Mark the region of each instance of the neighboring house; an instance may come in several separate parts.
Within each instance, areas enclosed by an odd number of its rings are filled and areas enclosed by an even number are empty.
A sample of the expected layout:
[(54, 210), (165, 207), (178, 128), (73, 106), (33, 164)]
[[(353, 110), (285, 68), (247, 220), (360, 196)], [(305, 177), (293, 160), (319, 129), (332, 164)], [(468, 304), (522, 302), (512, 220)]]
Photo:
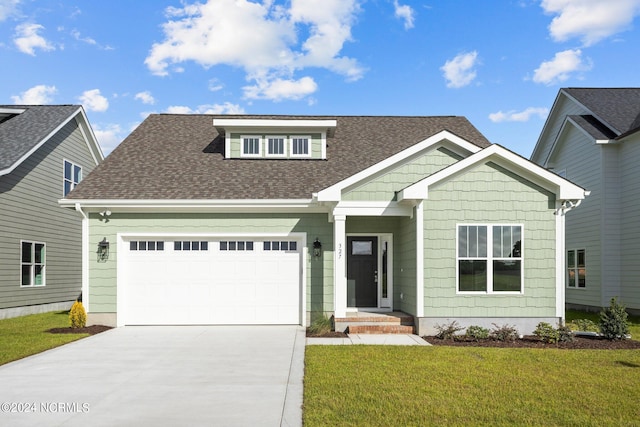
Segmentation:
[(564, 211), (584, 198), (584, 189), (485, 139), (464, 117), (227, 116), (151, 115), (60, 204), (80, 211), (85, 217), (84, 252), (88, 273), (83, 286), (90, 322), (117, 325), (160, 324), (309, 324), (309, 320), (322, 313), (342, 318), (355, 311), (403, 311), (414, 317), (419, 334), (432, 333), (436, 324), (457, 320), (463, 325), (515, 324), (523, 332), (531, 332), (539, 321), (555, 323), (564, 317)]
[(567, 216), (566, 236), (567, 258), (567, 281), (566, 298), (569, 307), (592, 309), (608, 306), (611, 298), (616, 297), (633, 312), (640, 313), (640, 166), (640, 88), (566, 88), (560, 90), (531, 157), (532, 161), (559, 174), (591, 191), (591, 195), (578, 209)]
[(73, 301), (80, 297), (82, 286), (82, 221), (78, 214), (59, 206), (58, 200), (64, 197), (104, 158), (81, 106), (77, 105), (36, 106), (32, 105), (0, 105), (0, 318), (5, 318), (47, 311), (68, 309)]

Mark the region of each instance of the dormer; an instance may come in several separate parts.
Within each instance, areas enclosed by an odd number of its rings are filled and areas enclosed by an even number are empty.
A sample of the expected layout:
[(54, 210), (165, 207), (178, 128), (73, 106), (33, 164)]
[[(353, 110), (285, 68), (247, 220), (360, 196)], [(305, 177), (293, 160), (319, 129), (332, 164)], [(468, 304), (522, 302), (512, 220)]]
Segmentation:
[(322, 160), (326, 159), (326, 139), (336, 127), (336, 120), (330, 119), (287, 119), (227, 118), (213, 118), (213, 124), (219, 134), (225, 137), (225, 157), (232, 159), (295, 159)]
[(18, 115), (23, 113), (26, 109), (16, 108), (0, 108), (0, 123), (4, 122)]

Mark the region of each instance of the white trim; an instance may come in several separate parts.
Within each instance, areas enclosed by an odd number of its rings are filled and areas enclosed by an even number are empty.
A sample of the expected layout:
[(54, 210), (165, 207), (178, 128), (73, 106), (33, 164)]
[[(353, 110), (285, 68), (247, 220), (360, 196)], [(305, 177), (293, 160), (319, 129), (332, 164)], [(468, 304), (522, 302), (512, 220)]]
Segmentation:
[(128, 261), (127, 256), (122, 256), (129, 251), (127, 245), (130, 240), (135, 239), (153, 238), (157, 240), (181, 238), (206, 238), (217, 240), (233, 237), (238, 238), (253, 238), (257, 239), (272, 238), (286, 238), (300, 242), (300, 258), (299, 281), (300, 304), (298, 312), (299, 318), (299, 325), (307, 326), (306, 313), (307, 271), (307, 261), (308, 254), (307, 241), (307, 233), (303, 232), (261, 233), (247, 233), (243, 232), (237, 233), (230, 232), (220, 233), (205, 233), (193, 232), (187, 233), (129, 232), (118, 232), (116, 236), (118, 253), (121, 254), (117, 263), (116, 284), (117, 301), (116, 309), (117, 327), (125, 326), (126, 312), (126, 272), (128, 268)]
[(89, 221), (87, 215), (82, 210), (82, 209), (78, 203), (75, 207), (76, 211), (79, 212), (82, 217), (81, 224), (82, 229), (81, 246), (82, 253), (81, 258), (81, 268), (82, 274), (81, 278), (82, 294), (82, 298), (83, 304), (88, 313), (90, 312), (89, 273)]
[[(65, 185), (67, 181), (71, 182), (71, 187), (69, 191), (70, 192), (82, 181), (83, 177), (83, 168), (80, 164), (66, 158), (63, 158), (63, 168), (62, 196), (65, 197), (68, 193), (65, 194)], [(72, 169), (71, 170), (72, 178), (74, 174), (74, 170), (76, 166), (80, 168), (80, 176), (78, 182), (76, 182), (72, 179), (71, 179), (67, 180), (66, 173), (65, 163), (69, 163)]]
[(556, 201), (556, 240), (555, 244), (556, 254), (555, 267), (556, 265), (556, 316), (560, 318), (563, 323), (565, 318), (565, 302), (566, 294), (565, 285), (566, 269), (565, 260), (566, 256), (565, 243), (565, 215), (564, 215), (561, 201)]
[(307, 119), (303, 120), (295, 119), (256, 119), (234, 118), (213, 118), (213, 127), (220, 128), (227, 130), (233, 130), (239, 128), (245, 129), (248, 128), (261, 128), (265, 129), (276, 128), (303, 128), (307, 129), (320, 128), (327, 129), (336, 127), (337, 121), (335, 120), (319, 120)]
[[(19, 247), (19, 261), (18, 265), (19, 271), (19, 286), (21, 289), (46, 287), (47, 265), (47, 255), (48, 251), (46, 242), (33, 240), (21, 239)], [(30, 285), (22, 285), (22, 270), (23, 264), (22, 257), (23, 243), (28, 243), (32, 244), (31, 255), (33, 259), (29, 264), (30, 268)], [(36, 276), (34, 268), (37, 263), (35, 261), (36, 254), (35, 249), (35, 245), (43, 245), (44, 251), (44, 261), (38, 264), (43, 265), (42, 276), (42, 283), (38, 285), (35, 284), (35, 280)]]
[(346, 298), (347, 294), (346, 277), (346, 252), (347, 248), (346, 241), (346, 216), (342, 215), (334, 216), (334, 316), (338, 318), (345, 317), (347, 310), (347, 303)]
[(14, 115), (21, 114), (26, 111), (26, 109), (20, 108), (0, 108), (0, 114)]
[(429, 187), (456, 175), (464, 172), (478, 165), (493, 162), (546, 189), (553, 192), (561, 200), (580, 200), (586, 197), (586, 191), (581, 187), (569, 181), (498, 145), (494, 144), (418, 182), (398, 192), (398, 201), (427, 199)]
[[(80, 105), (80, 116), (82, 117), (83, 121), (87, 128), (89, 135), (86, 134), (84, 129), (80, 122), (78, 126), (82, 134), (96, 166), (104, 159), (104, 154), (85, 113), (84, 108)], [(92, 142), (94, 147), (97, 151), (97, 155), (91, 147), (89, 142)]]
[(412, 206), (404, 205), (400, 205), (396, 202), (386, 202), (366, 201), (362, 202), (342, 201), (337, 204), (333, 210), (333, 215), (362, 216), (400, 216), (411, 217), (413, 214)]
[(424, 202), (422, 199), (415, 208), (416, 236), (416, 317), (424, 317), (424, 286), (425, 288), (424, 279)]
[[(289, 140), (289, 158), (311, 158), (313, 149), (313, 139), (311, 135), (290, 135)], [(306, 139), (307, 141), (307, 153), (299, 154), (294, 154), (294, 140), (297, 139), (303, 140)]]
[(447, 131), (442, 131), (390, 157), (323, 190), (318, 193), (318, 201), (340, 201), (342, 196), (342, 190), (368, 178), (414, 155), (433, 147), (437, 144), (447, 141), (456, 145), (462, 149), (471, 153), (475, 153), (481, 150), (481, 148)]
[[(287, 151), (288, 145), (287, 140), (287, 136), (283, 135), (271, 135), (267, 134), (264, 138), (264, 142), (265, 146), (264, 150), (265, 154), (265, 157), (270, 158), (287, 158)], [(273, 154), (269, 153), (269, 139), (282, 139), (283, 143), (283, 154)]]
[[(240, 158), (261, 158), (263, 151), (263, 140), (262, 135), (240, 135)], [(253, 140), (258, 139), (258, 153), (245, 153), (244, 149), (245, 143), (245, 139), (251, 139)]]

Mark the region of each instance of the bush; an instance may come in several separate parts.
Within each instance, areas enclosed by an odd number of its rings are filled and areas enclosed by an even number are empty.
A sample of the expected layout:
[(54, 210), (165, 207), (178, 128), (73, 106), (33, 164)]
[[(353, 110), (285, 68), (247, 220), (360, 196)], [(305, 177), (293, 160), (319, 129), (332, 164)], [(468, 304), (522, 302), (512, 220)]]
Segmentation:
[(458, 332), (464, 329), (455, 320), (447, 324), (441, 325), (436, 323), (435, 328), (437, 331), (436, 338), (443, 339), (454, 339), (457, 332)]
[(309, 328), (309, 332), (314, 335), (323, 335), (328, 333), (333, 330), (333, 325), (331, 319), (325, 315), (317, 316), (312, 322)]
[(551, 343), (557, 343), (560, 338), (558, 330), (548, 323), (544, 322), (540, 322), (535, 329), (534, 334), (538, 337), (544, 342)]
[(560, 343), (561, 342), (572, 342), (574, 337), (571, 329), (566, 325), (559, 325), (557, 329)]
[(490, 334), (489, 329), (479, 326), (473, 325), (468, 327), (465, 333), (465, 336), (472, 339), (476, 340), (488, 339)]
[(573, 331), (594, 332), (600, 332), (600, 327), (596, 323), (589, 319), (577, 319), (572, 321), (569, 325)]
[(626, 337), (629, 333), (628, 315), (623, 305), (617, 303), (616, 299), (612, 298), (609, 307), (603, 309), (600, 313), (600, 330), (602, 335), (608, 340), (621, 339), (626, 339)]
[(71, 328), (84, 328), (86, 325), (86, 312), (81, 302), (76, 301), (72, 306), (69, 312), (69, 317)]
[(493, 324), (494, 328), (491, 330), (490, 335), (492, 338), (498, 341), (513, 341), (515, 340), (520, 336), (516, 328), (507, 324), (500, 326), (494, 323)]

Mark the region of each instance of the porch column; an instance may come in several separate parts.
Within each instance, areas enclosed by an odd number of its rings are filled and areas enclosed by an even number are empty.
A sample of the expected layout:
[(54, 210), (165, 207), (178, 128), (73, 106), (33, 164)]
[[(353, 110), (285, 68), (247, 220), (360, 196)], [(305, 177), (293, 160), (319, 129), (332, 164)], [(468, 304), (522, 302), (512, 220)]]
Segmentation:
[(424, 238), (424, 202), (422, 199), (415, 208), (416, 236), (416, 317), (424, 317)]
[(334, 217), (334, 316), (338, 318), (346, 316), (346, 289), (347, 285), (346, 274), (346, 215), (338, 215)]

